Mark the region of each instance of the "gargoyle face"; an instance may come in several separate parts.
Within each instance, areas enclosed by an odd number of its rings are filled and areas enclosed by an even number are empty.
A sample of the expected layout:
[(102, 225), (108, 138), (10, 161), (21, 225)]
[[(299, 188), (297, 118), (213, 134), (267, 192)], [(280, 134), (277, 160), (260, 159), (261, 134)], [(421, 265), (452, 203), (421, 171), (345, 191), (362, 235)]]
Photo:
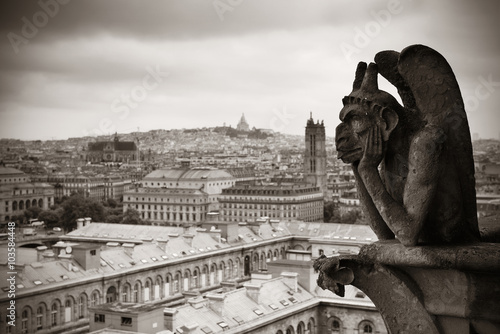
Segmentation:
[[(336, 141), (336, 148), (338, 152), (338, 158), (347, 163), (352, 163), (358, 161), (363, 157), (366, 139), (369, 130), (372, 125), (376, 124), (376, 121), (374, 117), (366, 112), (361, 106), (355, 105), (350, 105), (343, 108), (341, 112), (342, 118), (342, 122), (337, 126), (335, 139)], [(349, 111), (344, 109), (349, 108)]]

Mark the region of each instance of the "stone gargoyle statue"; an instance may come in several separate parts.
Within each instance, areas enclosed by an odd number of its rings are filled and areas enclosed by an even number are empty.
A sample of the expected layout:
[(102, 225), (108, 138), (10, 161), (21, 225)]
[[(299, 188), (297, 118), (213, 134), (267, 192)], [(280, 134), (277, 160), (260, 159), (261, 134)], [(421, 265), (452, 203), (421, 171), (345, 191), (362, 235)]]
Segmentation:
[[(380, 241), (397, 238), (404, 246), (414, 246), (418, 244), (450, 244), (475, 242), (480, 240), (477, 217), (474, 170), (470, 132), (462, 98), (457, 81), (450, 66), (443, 56), (431, 48), (421, 45), (411, 45), (400, 53), (395, 51), (380, 51), (375, 57), (375, 63), (358, 63), (352, 92), (343, 99), (343, 107), (339, 114), (341, 122), (336, 129), (336, 143), (338, 158), (351, 165), (356, 179), (359, 196), (367, 219)], [(403, 103), (402, 106), (391, 94), (378, 89), (377, 77), (378, 72), (396, 87)]]

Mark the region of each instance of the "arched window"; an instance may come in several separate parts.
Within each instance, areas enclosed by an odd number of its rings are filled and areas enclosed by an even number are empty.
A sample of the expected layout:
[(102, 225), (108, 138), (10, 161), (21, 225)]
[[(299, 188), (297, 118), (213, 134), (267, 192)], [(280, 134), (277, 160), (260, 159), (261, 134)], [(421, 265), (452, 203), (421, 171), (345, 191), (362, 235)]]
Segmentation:
[(106, 295), (106, 303), (111, 303), (115, 301), (116, 301), (116, 288), (114, 286), (110, 286), (107, 290)]
[(301, 320), (297, 326), (297, 334), (304, 334), (305, 330), (305, 325)]
[(67, 299), (65, 302), (64, 315), (64, 322), (66, 323), (72, 321), (73, 307), (73, 303), (71, 299)]
[(31, 313), (29, 309), (28, 310), (27, 308), (23, 310), (21, 318), (21, 333), (30, 333), (31, 331), (30, 325), (31, 321), (30, 317)]
[(21, 199), (21, 201), (19, 201), (19, 210), (24, 210), (24, 203)]
[(13, 201), (12, 206), (13, 211), (16, 211), (18, 206), (17, 201)]
[(26, 209), (30, 208), (30, 200), (26, 200), (25, 205)]
[(39, 305), (38, 309), (37, 307), (36, 322), (36, 326), (37, 330), (39, 330), (43, 329), (45, 321), (45, 305)]
[(289, 326), (286, 330), (286, 334), (295, 334), (294, 328), (291, 326)]
[(364, 334), (375, 333), (375, 329), (374, 325), (370, 321), (364, 320), (359, 324), (358, 329), (360, 334)]
[(342, 325), (340, 319), (339, 319), (335, 317), (331, 317), (328, 319), (327, 326), (328, 328), (332, 334), (341, 334), (342, 332)]
[(233, 276), (233, 262), (230, 258), (228, 261), (228, 265), (226, 267), (225, 279), (231, 279)]
[(191, 282), (191, 288), (195, 289), (199, 287), (199, 269), (196, 267), (193, 272), (193, 274)]
[(86, 317), (87, 305), (87, 295), (85, 294), (81, 294), (78, 300), (78, 318), (81, 319)]
[(37, 200), (35, 199), (33, 199), (31, 205), (31, 206), (36, 207), (37, 205)]
[(180, 287), (181, 273), (179, 272), (177, 272), (174, 277), (173, 288), (174, 295), (175, 294), (180, 292)]
[(122, 286), (121, 301), (124, 302), (130, 302), (130, 285), (127, 283)]
[(38, 202), (38, 207), (43, 208), (43, 199), (39, 199)]
[(51, 326), (57, 326), (58, 324), (59, 309), (59, 305), (58, 302), (54, 302), (51, 307)]
[(309, 332), (309, 334), (315, 334), (315, 322), (314, 318), (311, 317), (308, 322), (307, 328)]
[(190, 285), (191, 273), (189, 269), (186, 269), (183, 276), (183, 288), (182, 286), (183, 291), (189, 291), (190, 287)]
[(135, 303), (139, 303), (140, 301), (140, 294), (141, 286), (139, 282), (137, 282), (134, 286), (132, 294), (133, 299), (132, 302)]
[(157, 276), (156, 279), (154, 287), (154, 292), (153, 290), (154, 298), (155, 300), (163, 298), (162, 297), (161, 291), (163, 284), (163, 280), (161, 276)]
[(92, 293), (91, 298), (91, 302), (90, 304), (92, 307), (100, 304), (100, 295), (98, 291), (96, 290)]

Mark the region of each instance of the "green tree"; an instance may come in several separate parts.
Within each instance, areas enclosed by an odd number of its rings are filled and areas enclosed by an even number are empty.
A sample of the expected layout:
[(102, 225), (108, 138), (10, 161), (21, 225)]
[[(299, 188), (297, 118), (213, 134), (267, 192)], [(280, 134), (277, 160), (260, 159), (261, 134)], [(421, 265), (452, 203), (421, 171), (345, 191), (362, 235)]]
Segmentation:
[(122, 223), (127, 224), (143, 224), (143, 221), (140, 214), (137, 210), (129, 208), (123, 215), (123, 219)]
[(105, 220), (105, 213), (104, 206), (99, 202), (91, 198), (86, 198), (78, 194), (76, 194), (69, 197), (62, 205), (63, 211), (61, 217), (61, 221), (64, 229), (68, 232), (76, 227), (76, 219), (81, 218), (90, 217), (94, 221), (101, 221), (101, 222)]
[(115, 224), (122, 223), (123, 219), (123, 215), (110, 215), (106, 216), (105, 222), (108, 223)]

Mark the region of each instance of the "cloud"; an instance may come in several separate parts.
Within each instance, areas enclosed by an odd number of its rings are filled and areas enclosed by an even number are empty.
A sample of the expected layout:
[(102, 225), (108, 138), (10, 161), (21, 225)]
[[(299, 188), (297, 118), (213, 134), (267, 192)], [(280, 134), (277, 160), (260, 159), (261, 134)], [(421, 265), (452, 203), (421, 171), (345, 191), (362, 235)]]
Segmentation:
[[(497, 14), (499, 5), (497, 1), (399, 1), (397, 12), (387, 16), (395, 1), (354, 2), (350, 1), (317, 1), (313, 3), (298, 1), (233, 1), (231, 7), (220, 16), (214, 6), (218, 1), (72, 1), (59, 7), (57, 12), (16, 54), (6, 36), (10, 33), (22, 34), (23, 19), (31, 20), (42, 10), (40, 3), (53, 4), (55, 0), (22, 3), (12, 0), (1, 2), (0, 36), (0, 100), (1, 136), (47, 139), (55, 135), (62, 138), (96, 132), (103, 120), (115, 130), (125, 132), (134, 130), (139, 126), (144, 130), (155, 128), (184, 128), (220, 125), (225, 122), (235, 125), (243, 111), (252, 126), (267, 128), (274, 126), (275, 111), (285, 109), (293, 115), (284, 131), (300, 134), (311, 109), (316, 117), (325, 120), (330, 136), (338, 120), (341, 98), (349, 93), (357, 60), (370, 61), (378, 51), (388, 49), (400, 50), (411, 44), (421, 43), (435, 48), (449, 60), (461, 85), (463, 96), (474, 96), (480, 78), (492, 75), (493, 81), (500, 81), (500, 69), (496, 64), (500, 55)], [(142, 81), (149, 67), (157, 67), (170, 74), (124, 117), (113, 109), (113, 101), (131, 93)], [(498, 94), (490, 94), (469, 117), (473, 132), (483, 132), (490, 136), (498, 136), (496, 108), (500, 103)], [(355, 51), (348, 58), (341, 47), (344, 43), (354, 47)], [(363, 45), (356, 43), (361, 33), (367, 36)], [(386, 89), (394, 93), (394, 89), (386, 85)]]

